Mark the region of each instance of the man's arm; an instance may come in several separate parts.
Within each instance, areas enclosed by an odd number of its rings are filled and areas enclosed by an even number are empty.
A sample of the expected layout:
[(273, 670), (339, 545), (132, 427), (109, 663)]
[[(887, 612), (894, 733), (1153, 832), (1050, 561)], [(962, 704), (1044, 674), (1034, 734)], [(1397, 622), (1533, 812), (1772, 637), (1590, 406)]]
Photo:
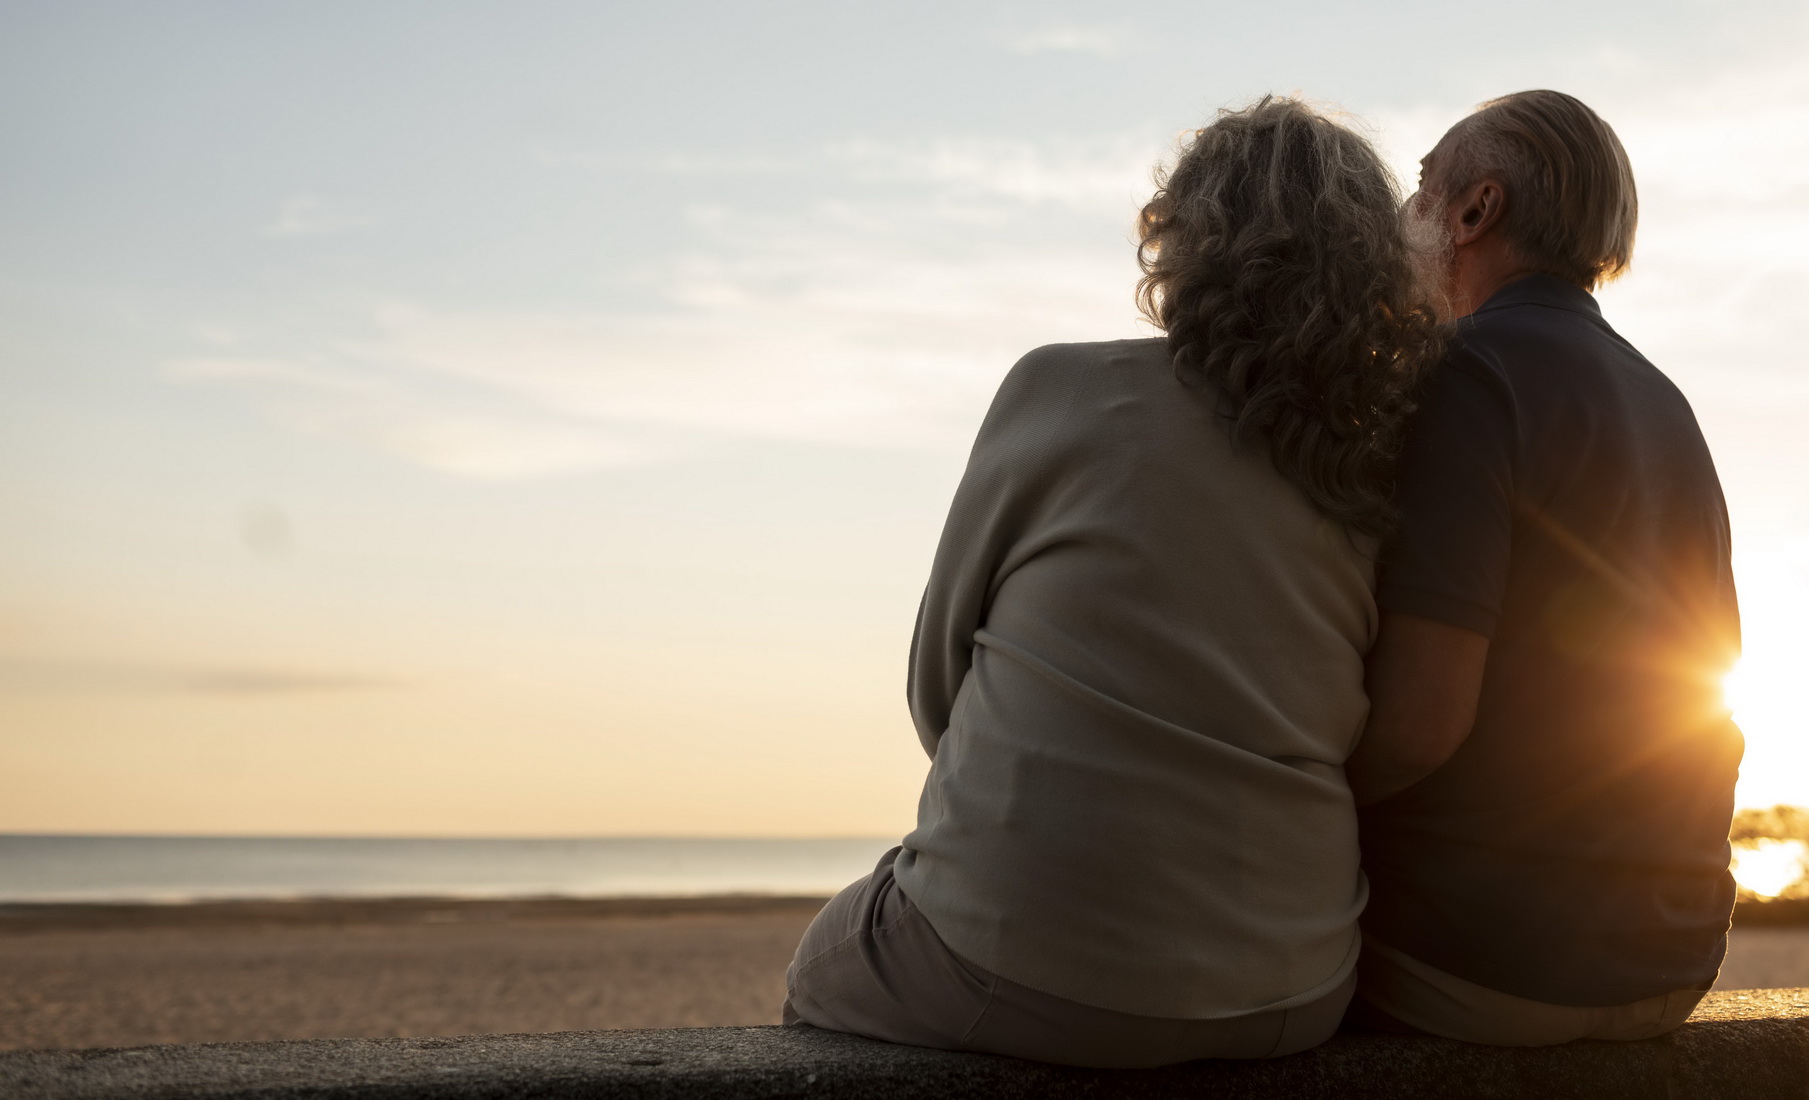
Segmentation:
[(1474, 724), (1490, 640), (1481, 633), (1410, 614), (1383, 611), (1376, 642), (1366, 663), (1366, 686), (1370, 699), (1369, 719), (1355, 751), (1345, 764), (1347, 778), (1359, 807), (1381, 801), (1423, 779), (1450, 758), (1469, 735)]
[(1377, 638), (1365, 668), (1371, 707), (1364, 733), (1345, 768), (1359, 806), (1381, 801), (1419, 782), (1451, 758), (1474, 728), (1489, 645), (1506, 595), (1514, 525), (1512, 504), (1519, 432), (1512, 390), (1493, 361), (1477, 354), (1459, 333), (1427, 383), (1401, 459), (1397, 495), (1401, 520), (1383, 552), (1377, 595), (1381, 616)]

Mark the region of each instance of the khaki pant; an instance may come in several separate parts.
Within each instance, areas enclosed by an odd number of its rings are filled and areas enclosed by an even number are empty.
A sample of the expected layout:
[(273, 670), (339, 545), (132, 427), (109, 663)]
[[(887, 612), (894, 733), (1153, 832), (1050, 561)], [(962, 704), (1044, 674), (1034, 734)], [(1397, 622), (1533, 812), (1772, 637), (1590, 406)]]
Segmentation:
[(1359, 964), (1358, 1004), (1353, 1007), (1353, 1018), (1362, 1019), (1364, 1006), (1371, 1006), (1411, 1028), (1447, 1038), (1501, 1046), (1548, 1046), (1580, 1039), (1636, 1040), (1658, 1036), (1681, 1025), (1707, 991), (1681, 990), (1625, 1005), (1596, 1008), (1553, 1005), (1492, 990), (1437, 969), (1366, 935)]
[(1173, 1019), (1133, 1015), (1081, 1004), (1003, 979), (953, 954), (892, 878), (896, 848), (883, 857), (875, 871), (837, 894), (807, 929), (788, 973), (784, 1020), (910, 1045), (1001, 1054), (1048, 1062), (1104, 1068), (1150, 1067), (1208, 1057), (1255, 1058), (1296, 1053), (1325, 1041), (1336, 1031), (1355, 986), (1355, 974), (1332, 993), (1305, 1006), (1225, 1019)]

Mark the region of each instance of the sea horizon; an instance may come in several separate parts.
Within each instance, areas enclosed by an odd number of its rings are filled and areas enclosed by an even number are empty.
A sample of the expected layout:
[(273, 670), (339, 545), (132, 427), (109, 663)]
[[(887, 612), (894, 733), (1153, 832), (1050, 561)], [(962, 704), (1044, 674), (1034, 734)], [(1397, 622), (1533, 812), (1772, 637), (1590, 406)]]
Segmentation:
[(60, 833), (0, 833), (0, 904), (69, 903), (172, 903), (238, 900), (309, 900), (404, 897), (485, 898), (569, 897), (573, 898), (828, 895), (867, 872), (897, 837), (699, 837), (671, 836), (509, 837), (305, 836)]

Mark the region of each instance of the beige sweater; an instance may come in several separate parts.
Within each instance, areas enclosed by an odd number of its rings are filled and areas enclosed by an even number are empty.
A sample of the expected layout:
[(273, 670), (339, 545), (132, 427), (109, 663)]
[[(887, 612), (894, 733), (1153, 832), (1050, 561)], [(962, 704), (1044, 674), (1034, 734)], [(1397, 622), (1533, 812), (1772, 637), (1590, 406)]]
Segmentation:
[(1341, 769), (1367, 716), (1361, 663), (1375, 632), (1372, 549), (1320, 514), (1256, 449), (1235, 447), (1208, 391), (1179, 383), (1160, 340), (1048, 346), (1029, 353), (1006, 378), (981, 429), (942, 536), (913, 642), (908, 691), (912, 715), (933, 763), (895, 874), (900, 885), (954, 952), (997, 974), (1040, 991), (1116, 1011), (1173, 1018), (1226, 1018), (1306, 1003), (1333, 989), (1354, 966), (1366, 886), (1359, 869), (1355, 809)]

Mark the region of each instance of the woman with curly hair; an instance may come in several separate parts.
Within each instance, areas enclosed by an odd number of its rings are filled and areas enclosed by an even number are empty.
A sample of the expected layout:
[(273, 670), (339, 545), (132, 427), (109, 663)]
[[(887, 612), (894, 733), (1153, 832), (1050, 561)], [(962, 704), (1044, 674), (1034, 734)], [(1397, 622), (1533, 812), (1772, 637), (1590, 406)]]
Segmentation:
[(1366, 886), (1358, 865), (1357, 818), (1342, 768), (1366, 719), (1362, 662), (1376, 630), (1373, 554), (1388, 521), (1392, 468), (1415, 380), (1439, 350), (1390, 174), (1365, 139), (1296, 100), (1267, 98), (1197, 131), (1141, 215), (1139, 306), (1166, 338), (1048, 346), (1028, 353), (1007, 376), (981, 428), (934, 561), (910, 656), (909, 706), (931, 763), (915, 828), (872, 872), (833, 899), (806, 932), (788, 976), (787, 1020), (905, 1043), (1091, 1066), (1151, 1066), (1205, 1057), (1263, 1057), (1307, 1049), (1333, 1034), (1352, 992)]

